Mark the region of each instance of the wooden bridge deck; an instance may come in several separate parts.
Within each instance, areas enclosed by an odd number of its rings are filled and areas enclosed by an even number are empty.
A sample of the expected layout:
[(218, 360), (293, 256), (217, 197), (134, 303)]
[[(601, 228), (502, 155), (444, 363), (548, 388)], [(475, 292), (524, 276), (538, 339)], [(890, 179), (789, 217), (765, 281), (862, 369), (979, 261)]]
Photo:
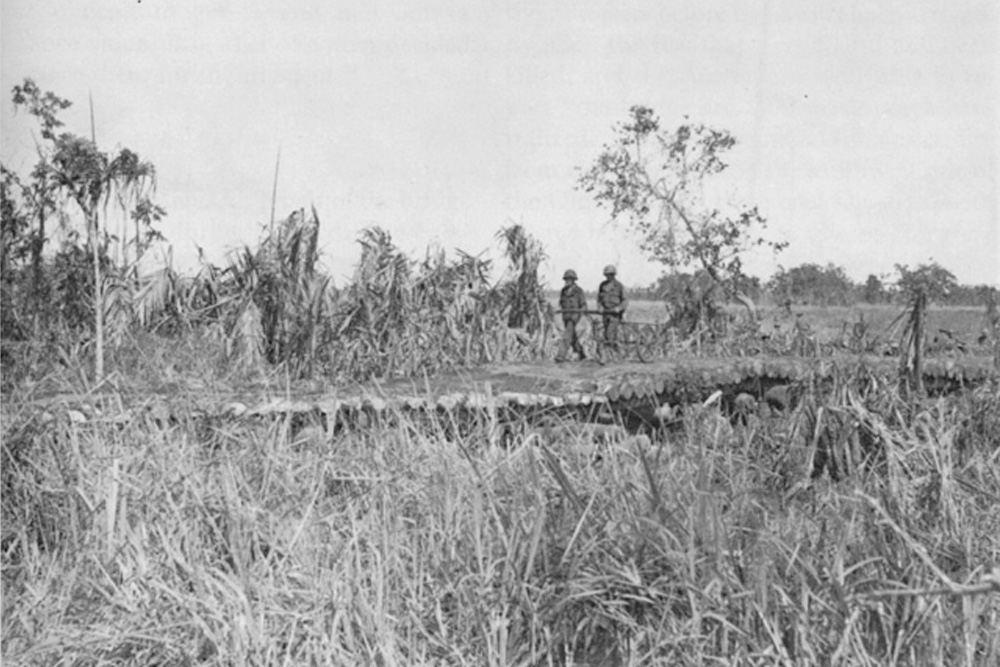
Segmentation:
[[(144, 411), (166, 419), (181, 410), (215, 416), (257, 416), (294, 413), (320, 413), (329, 417), (360, 411), (380, 413), (388, 410), (479, 409), (509, 406), (534, 407), (585, 406), (599, 403), (614, 406), (656, 405), (698, 400), (719, 389), (729, 394), (744, 392), (760, 395), (774, 385), (865, 376), (892, 378), (898, 375), (899, 359), (858, 356), (830, 358), (678, 358), (649, 363), (624, 363), (601, 365), (591, 362), (557, 364), (550, 362), (492, 365), (421, 379), (399, 379), (365, 385), (326, 387), (311, 384), (218, 391), (180, 387), (171, 391), (135, 394), (110, 390), (86, 395), (58, 394), (3, 401), (5, 406), (30, 404), (44, 411), (73, 411), (75, 420), (124, 420)], [(927, 386), (941, 390), (953, 390), (997, 379), (1000, 375), (989, 358), (926, 359), (923, 371)]]

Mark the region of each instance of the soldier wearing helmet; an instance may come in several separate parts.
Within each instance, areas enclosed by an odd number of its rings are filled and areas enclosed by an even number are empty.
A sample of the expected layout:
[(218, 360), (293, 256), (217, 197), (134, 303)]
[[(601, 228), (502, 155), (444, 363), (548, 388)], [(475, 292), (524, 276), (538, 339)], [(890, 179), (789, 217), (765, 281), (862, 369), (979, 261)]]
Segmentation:
[(581, 287), (576, 284), (577, 275), (574, 270), (570, 269), (564, 272), (563, 277), (565, 284), (560, 293), (559, 308), (561, 312), (564, 326), (562, 337), (556, 359), (557, 362), (564, 362), (568, 360), (568, 354), (570, 349), (579, 355), (580, 359), (586, 358), (576, 330), (576, 326), (587, 308), (585, 293)]
[(604, 269), (605, 280), (600, 284), (598, 292), (598, 304), (601, 310), (604, 328), (604, 339), (606, 344), (613, 349), (617, 349), (618, 339), (618, 330), (628, 304), (625, 294), (623, 285), (616, 279), (616, 266), (608, 265)]

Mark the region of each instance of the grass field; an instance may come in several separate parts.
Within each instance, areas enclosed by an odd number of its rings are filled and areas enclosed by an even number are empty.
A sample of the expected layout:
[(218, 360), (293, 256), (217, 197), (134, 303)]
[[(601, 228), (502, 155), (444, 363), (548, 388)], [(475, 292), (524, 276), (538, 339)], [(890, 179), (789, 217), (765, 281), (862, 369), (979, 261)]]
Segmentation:
[[(303, 211), (272, 227), (256, 251), (246, 248), (224, 270), (206, 265), (192, 278), (166, 267), (146, 280), (121, 274), (96, 311), (107, 315), (106, 350), (98, 344), (86, 289), (60, 306), (22, 285), (16, 340), (0, 340), (0, 575), (0, 657), (5, 665), (402, 665), (536, 666), (605, 665), (997, 665), (1000, 660), (1000, 393), (996, 378), (931, 396), (920, 389), (921, 336), (887, 330), (901, 308), (798, 309), (707, 327), (632, 329), (671, 360), (684, 354), (698, 371), (666, 378), (683, 386), (640, 407), (659, 417), (636, 425), (632, 364), (554, 364), (557, 335), (536, 305), (542, 248), (518, 225), (501, 230), (511, 270), (496, 284), (480, 257), (435, 253), (413, 262), (378, 228), (365, 229), (354, 283), (339, 289), (317, 268), (319, 216)], [(509, 380), (511, 365), (543, 365), (550, 375), (517, 390), (556, 392), (575, 373), (592, 408), (577, 411), (548, 393), (551, 410), (494, 412), (482, 404), (402, 411), (394, 402), (331, 424), (320, 409), (294, 417), (281, 407), (262, 416), (228, 402), (235, 395), (316, 408), (307, 395), (335, 404), (347, 393), (395, 387), (429, 394), (435, 373), (467, 385), (484, 363)], [(825, 357), (823, 378), (811, 374), (812, 360), (775, 406), (748, 394), (720, 398), (713, 356), (753, 369), (761, 384), (790, 381), (765, 361), (794, 354)], [(974, 349), (942, 348), (932, 338), (942, 328), (977, 337), (983, 315), (973, 309), (931, 310), (927, 352), (980, 356), (978, 368), (1000, 367), (1000, 321), (992, 322), (988, 340)], [(629, 320), (664, 321), (663, 307), (635, 301)], [(877, 339), (836, 340), (862, 316)], [(836, 365), (862, 354), (898, 354), (875, 370), (865, 364)], [(624, 388), (602, 394), (594, 368)]]
[[(897, 305), (873, 305), (863, 304), (847, 307), (793, 306), (790, 314), (783, 309), (774, 307), (762, 307), (758, 313), (760, 333), (791, 332), (795, 327), (795, 321), (800, 317), (811, 329), (820, 343), (829, 343), (850, 332), (855, 323), (862, 321), (867, 325), (870, 336), (886, 339), (898, 336), (903, 308)], [(932, 343), (935, 337), (942, 341), (951, 339), (940, 330), (947, 330), (965, 345), (972, 347), (988, 327), (984, 308), (957, 306), (938, 306), (929, 308), (927, 315), (928, 338)], [(665, 322), (668, 318), (668, 311), (663, 303), (637, 300), (630, 303), (627, 320), (639, 322)], [(731, 306), (727, 309), (738, 317), (744, 317), (746, 313), (741, 307)]]
[[(523, 422), (509, 447), (500, 448), (485, 427), (454, 428), (454, 415), (398, 416), (394, 422), (332, 433), (288, 421), (205, 420), (194, 397), (170, 422), (144, 412), (124, 422), (81, 419), (71, 412), (42, 413), (15, 395), (3, 400), (2, 655), (11, 665), (779, 665), (996, 665), (1000, 649), (1000, 397), (994, 384), (960, 396), (905, 403), (892, 386), (866, 379), (813, 398), (789, 414), (732, 423), (714, 406), (690, 406), (670, 429), (654, 437), (599, 433), (571, 422), (555, 427)], [(838, 458), (837, 474), (815, 475), (818, 456)], [(74, 386), (72, 371), (56, 384)]]
[[(790, 317), (783, 309), (775, 307), (762, 307), (758, 313), (764, 329), (769, 325), (786, 323), (800, 313), (807, 323), (822, 336), (831, 338), (840, 333), (844, 325), (853, 325), (862, 316), (874, 331), (885, 331), (903, 313), (903, 307), (896, 305), (879, 305), (862, 304), (853, 306), (792, 306)], [(928, 330), (933, 333), (945, 328), (973, 341), (983, 330), (985, 322), (985, 309), (981, 307), (953, 306), (932, 306), (928, 311)], [(642, 322), (665, 322), (669, 314), (663, 302), (632, 300), (630, 305), (627, 318)], [(734, 306), (729, 308), (734, 313), (742, 315), (745, 310)]]

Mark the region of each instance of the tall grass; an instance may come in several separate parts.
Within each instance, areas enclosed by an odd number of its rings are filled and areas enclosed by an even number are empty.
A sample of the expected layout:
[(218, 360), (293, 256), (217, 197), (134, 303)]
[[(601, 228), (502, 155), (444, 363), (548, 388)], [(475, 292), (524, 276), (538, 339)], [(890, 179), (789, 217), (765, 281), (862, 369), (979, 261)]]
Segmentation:
[[(993, 665), (1000, 656), (1000, 512), (1000, 403), (995, 388), (909, 408), (884, 386), (862, 393), (847, 386), (784, 417), (757, 418), (735, 427), (712, 406), (688, 409), (680, 426), (654, 440), (615, 431), (515, 423), (516, 438), (502, 449), (489, 419), (457, 424), (453, 414), (398, 413), (362, 429), (326, 432), (320, 424), (205, 420), (192, 411), (171, 423), (150, 412), (121, 423), (38, 414), (6, 400), (3, 407), (3, 568), (2, 653), (5, 664), (261, 664), (503, 665), (658, 664)], [(835, 479), (814, 460), (822, 448), (843, 461)]]

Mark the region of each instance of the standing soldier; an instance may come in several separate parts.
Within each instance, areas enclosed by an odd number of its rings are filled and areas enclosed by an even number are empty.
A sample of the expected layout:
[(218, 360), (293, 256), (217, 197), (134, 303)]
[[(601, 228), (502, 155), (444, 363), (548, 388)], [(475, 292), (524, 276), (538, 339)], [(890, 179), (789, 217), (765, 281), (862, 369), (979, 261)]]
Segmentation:
[(565, 272), (563, 277), (565, 284), (560, 293), (559, 308), (562, 313), (564, 328), (559, 350), (556, 358), (556, 362), (565, 362), (570, 349), (577, 353), (581, 359), (585, 359), (586, 355), (578, 337), (576, 326), (587, 308), (586, 298), (583, 289), (576, 283), (577, 275), (574, 270), (570, 269)]
[(616, 268), (612, 265), (607, 265), (604, 270), (605, 280), (600, 284), (598, 294), (598, 304), (603, 313), (604, 341), (609, 348), (617, 350), (618, 344), (618, 330), (628, 304), (624, 291), (624, 287), (616, 278)]

